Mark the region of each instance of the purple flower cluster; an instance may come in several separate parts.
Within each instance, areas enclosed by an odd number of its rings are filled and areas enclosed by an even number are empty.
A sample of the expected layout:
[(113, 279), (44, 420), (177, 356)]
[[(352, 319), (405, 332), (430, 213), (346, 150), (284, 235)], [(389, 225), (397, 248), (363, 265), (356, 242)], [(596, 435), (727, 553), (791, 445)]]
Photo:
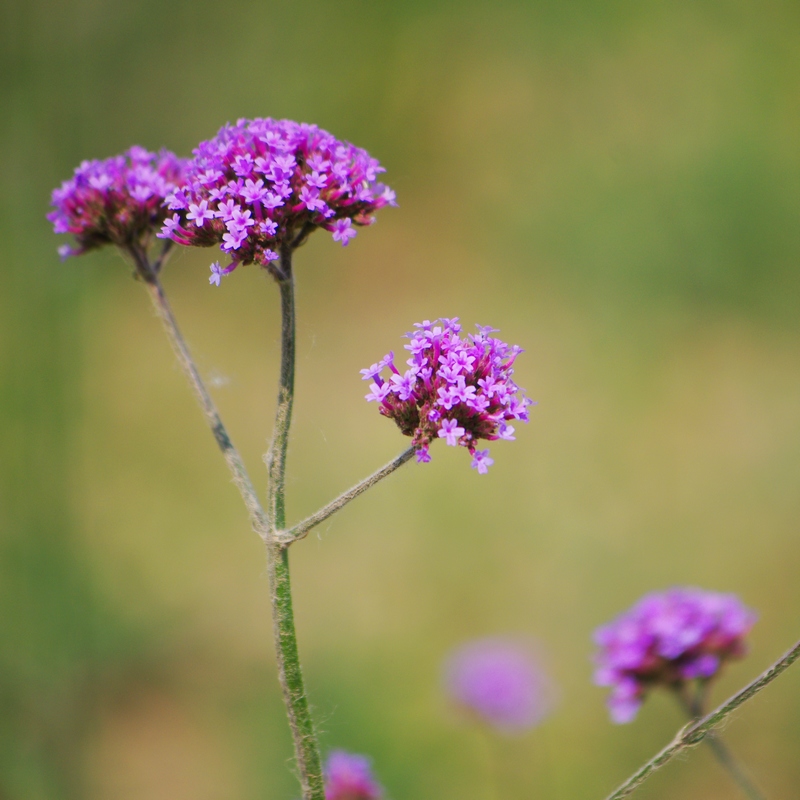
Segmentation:
[(164, 200), (182, 182), (185, 162), (164, 149), (157, 155), (135, 145), (125, 153), (102, 161), (97, 160), (85, 161), (74, 171), (74, 176), (52, 192), (52, 205), (56, 209), (46, 216), (53, 224), (56, 233), (72, 233), (78, 247), (64, 245), (58, 249), (62, 258), (80, 254), (108, 243), (124, 248), (135, 246), (146, 246), (150, 236), (162, 226), (166, 216)]
[[(478, 440), (514, 440), (514, 427), (509, 423), (515, 420), (528, 421), (528, 407), (532, 402), (512, 380), (514, 362), (521, 349), (491, 336), (495, 328), (477, 326), (479, 332), (461, 339), (458, 318), (443, 318), (434, 322), (415, 323), (416, 331), (407, 335), (411, 342), (404, 347), (412, 355), (407, 361), (408, 369), (401, 373), (395, 365), (393, 351), (369, 368), (361, 371), (364, 380), (372, 380), (366, 400), (379, 403), (380, 413), (394, 420), (404, 435), (410, 436), (417, 449), (417, 462), (430, 462), (429, 445), (434, 439), (443, 438), (449, 446), (466, 446), (472, 455), (472, 467), (483, 475), (493, 463), (488, 450), (476, 450)], [(386, 379), (380, 374), (387, 368), (391, 374)]]
[(549, 681), (535, 660), (526, 642), (511, 638), (488, 638), (471, 642), (456, 650), (447, 661), (445, 671), (445, 685), (448, 693), (458, 706), (505, 733), (521, 732), (538, 724), (551, 711), (553, 692)]
[(634, 719), (648, 689), (657, 684), (678, 689), (685, 681), (711, 679), (720, 669), (725, 660), (742, 657), (746, 651), (745, 637), (758, 617), (734, 595), (711, 592), (693, 588), (674, 588), (665, 592), (646, 595), (634, 606), (609, 624), (598, 629), (594, 638), (600, 650), (596, 657), (597, 669), (594, 677), (597, 685), (613, 687), (608, 703), (613, 722), (624, 723)]
[(383, 793), (382, 787), (377, 783), (372, 775), (370, 759), (364, 756), (349, 753), (342, 750), (335, 750), (330, 753), (325, 770), (325, 800), (379, 800)]
[(229, 263), (226, 267), (214, 264), (209, 282), (219, 285), (220, 279), (241, 264), (257, 263), (267, 267), (278, 258), (282, 246), (297, 247), (313, 229), (321, 226), (332, 233), (333, 239), (347, 245), (356, 234), (355, 226), (372, 224), (374, 212), (386, 204), (396, 205), (394, 192), (376, 180), (379, 173), (385, 171), (366, 151), (339, 140), (317, 126), (267, 118), (258, 118), (224, 126), (213, 139), (200, 143), (187, 170), (187, 182), (167, 199), (171, 214), (166, 220), (161, 235), (183, 245), (206, 246), (219, 245)]

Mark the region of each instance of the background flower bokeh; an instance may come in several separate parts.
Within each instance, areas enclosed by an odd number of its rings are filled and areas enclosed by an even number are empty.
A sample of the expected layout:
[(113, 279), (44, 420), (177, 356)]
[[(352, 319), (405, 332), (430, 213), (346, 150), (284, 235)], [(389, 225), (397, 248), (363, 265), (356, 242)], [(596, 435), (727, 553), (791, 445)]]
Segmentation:
[[(110, 248), (61, 264), (46, 215), (51, 191), (85, 158), (105, 158), (136, 144), (184, 155), (228, 120), (267, 115), (313, 122), (378, 157), (400, 204), (345, 248), (316, 236), (297, 254), (299, 329), (296, 417), (289, 457), (288, 518), (297, 520), (401, 451), (408, 441), (364, 404), (359, 369), (413, 320), (443, 316), (489, 321), (527, 350), (514, 377), (539, 404), (486, 476), (464, 468), (463, 454), (443, 446), (427, 468), (408, 465), (292, 550), (300, 647), (324, 747), (367, 753), (391, 798), (473, 798), (483, 769), (439, 693), (440, 661), (459, 641), (514, 631), (541, 640), (562, 697), (555, 715), (502, 750), (505, 795), (600, 798), (669, 739), (683, 721), (668, 697), (654, 694), (631, 727), (608, 724), (603, 691), (591, 684), (591, 631), (648, 592), (682, 584), (735, 593), (760, 615), (748, 657), (728, 666), (713, 695), (720, 699), (760, 671), (798, 636), (800, 471), (800, 13), (795, 3), (694, 0), (651, 5), (618, 1), (326, 3), (239, 2), (221, 9), (207, 0), (113, 4), (89, 0), (7, 2), (0, 12), (0, 129), (3, 291), (0, 296), (0, 793), (7, 798), (274, 799), (296, 797), (289, 742), (271, 651), (263, 553), (132, 269)], [(163, 276), (177, 315), (254, 476), (264, 486), (262, 457), (274, 410), (279, 328), (277, 289), (256, 269), (243, 270), (217, 290), (208, 286), (209, 251), (178, 252)], [(725, 737), (771, 797), (788, 797), (800, 782), (800, 680), (791, 671), (739, 712)], [(642, 797), (728, 798), (727, 780), (702, 748), (652, 778)]]

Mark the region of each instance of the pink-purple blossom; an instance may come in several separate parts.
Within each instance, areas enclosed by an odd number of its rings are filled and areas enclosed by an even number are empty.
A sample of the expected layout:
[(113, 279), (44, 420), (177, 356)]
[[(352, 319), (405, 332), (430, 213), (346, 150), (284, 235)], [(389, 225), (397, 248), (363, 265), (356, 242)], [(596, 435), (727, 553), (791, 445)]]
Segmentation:
[(612, 688), (608, 703), (612, 720), (620, 724), (633, 720), (648, 690), (658, 685), (676, 689), (693, 680), (708, 681), (718, 673), (725, 661), (742, 657), (747, 649), (745, 638), (758, 617), (756, 613), (747, 607), (733, 594), (723, 594), (692, 588), (674, 588), (665, 592), (648, 594), (614, 621), (596, 630), (594, 638), (600, 649), (596, 656), (595, 684)]
[(376, 179), (384, 169), (366, 151), (339, 140), (317, 126), (267, 118), (258, 118), (224, 126), (213, 139), (200, 143), (188, 168), (185, 184), (166, 199), (172, 216), (159, 235), (186, 246), (219, 246), (230, 263), (215, 275), (226, 275), (241, 264), (257, 263), (273, 271), (281, 249), (298, 247), (315, 228), (327, 229), (344, 246), (357, 234), (356, 227), (374, 223), (374, 211), (386, 205), (395, 205), (394, 193)]
[[(476, 450), (479, 440), (513, 440), (514, 427), (508, 423), (514, 420), (528, 421), (528, 407), (532, 402), (512, 379), (514, 362), (521, 349), (491, 336), (495, 329), (478, 326), (478, 333), (461, 338), (458, 318), (415, 323), (416, 331), (407, 335), (410, 341), (405, 347), (410, 355), (403, 372), (395, 365), (394, 354), (390, 353), (379, 362), (361, 371), (363, 379), (372, 381), (366, 399), (378, 403), (380, 413), (394, 420), (403, 434), (412, 437), (412, 443), (417, 449), (417, 462), (430, 462), (429, 445), (436, 439), (444, 439), (449, 446), (464, 446), (472, 454), (472, 467), (483, 475), (494, 462), (487, 450)], [(390, 375), (382, 376), (385, 369)]]
[(325, 784), (325, 800), (379, 800), (383, 795), (383, 789), (373, 777), (370, 759), (365, 756), (354, 754), (341, 750), (335, 750), (330, 753), (324, 772)]
[(333, 225), (333, 229), (332, 238), (336, 241), (340, 241), (343, 246), (347, 246), (350, 240), (355, 237), (357, 233), (349, 218), (345, 218), (336, 221)]
[[(53, 224), (55, 233), (71, 233), (75, 239), (75, 246), (63, 245), (58, 250), (62, 258), (81, 254), (106, 244), (113, 244), (126, 249), (133, 247), (146, 248), (154, 234), (164, 225), (167, 212), (163, 205), (165, 198), (176, 190), (182, 180), (186, 162), (164, 149), (158, 155), (135, 145), (123, 154), (104, 160), (85, 161), (75, 169), (73, 176), (52, 192), (53, 211), (46, 216)], [(196, 212), (206, 218), (207, 212), (197, 206)]]
[(551, 681), (541, 667), (532, 650), (530, 643), (520, 638), (506, 637), (493, 637), (469, 642), (454, 651), (446, 661), (444, 679), (446, 692), (456, 705), (471, 716), (505, 733), (520, 733), (540, 723), (553, 708), (554, 691)]
[(486, 450), (479, 450), (474, 452), (471, 466), (478, 471), (479, 474), (486, 474), (488, 471), (488, 467), (493, 465), (494, 461), (489, 455), (488, 449)]

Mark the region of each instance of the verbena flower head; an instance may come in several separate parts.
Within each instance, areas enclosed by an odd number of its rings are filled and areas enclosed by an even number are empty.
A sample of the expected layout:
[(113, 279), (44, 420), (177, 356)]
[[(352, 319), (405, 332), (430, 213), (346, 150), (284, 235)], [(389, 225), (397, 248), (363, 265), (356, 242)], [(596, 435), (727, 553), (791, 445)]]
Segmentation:
[(473, 641), (459, 648), (448, 658), (445, 668), (445, 688), (452, 700), (463, 710), (505, 733), (520, 733), (538, 724), (551, 711), (553, 704), (553, 691), (551, 683), (535, 659), (527, 642), (513, 638), (496, 637)]
[(166, 210), (163, 205), (165, 198), (173, 192), (182, 181), (185, 162), (166, 150), (156, 154), (135, 145), (125, 153), (105, 160), (84, 161), (74, 172), (73, 176), (52, 192), (53, 211), (46, 216), (53, 224), (55, 233), (71, 233), (75, 238), (76, 247), (65, 245), (58, 249), (62, 258), (81, 254), (106, 244), (113, 244), (123, 248), (134, 246), (146, 247), (152, 235), (160, 229), (166, 217)]
[(370, 759), (364, 756), (349, 753), (342, 750), (335, 750), (330, 753), (324, 772), (325, 782), (325, 800), (379, 800), (383, 794), (383, 789), (375, 780), (372, 775)]
[(385, 170), (366, 151), (339, 140), (317, 126), (267, 118), (258, 118), (224, 126), (213, 139), (201, 143), (194, 153), (184, 185), (167, 199), (170, 212), (160, 235), (183, 245), (206, 246), (219, 245), (228, 266), (213, 265), (210, 282), (219, 285), (220, 278), (242, 264), (256, 263), (271, 269), (283, 246), (297, 247), (314, 228), (323, 227), (345, 247), (356, 234), (356, 226), (372, 224), (374, 212), (386, 204), (395, 205), (395, 192), (377, 181), (377, 175)]
[(742, 657), (746, 651), (745, 638), (758, 617), (733, 594), (723, 594), (692, 588), (674, 588), (665, 592), (649, 594), (612, 622), (598, 629), (593, 637), (600, 649), (596, 657), (595, 684), (613, 688), (607, 704), (614, 722), (623, 723), (633, 720), (648, 690), (658, 685), (679, 689), (685, 682), (696, 679), (709, 680), (717, 674), (726, 660)]
[(495, 328), (477, 326), (478, 332), (461, 339), (459, 318), (414, 323), (417, 330), (407, 335), (411, 342), (405, 346), (411, 356), (406, 362), (408, 368), (402, 372), (396, 365), (393, 351), (369, 368), (361, 371), (364, 380), (372, 380), (367, 400), (377, 402), (381, 414), (394, 420), (404, 435), (410, 436), (417, 449), (417, 462), (430, 462), (429, 444), (436, 439), (444, 439), (448, 446), (465, 446), (472, 455), (472, 467), (483, 475), (493, 463), (488, 450), (477, 450), (479, 440), (515, 439), (513, 421), (528, 421), (528, 406), (532, 403), (512, 379), (514, 361), (522, 349), (515, 345), (511, 346), (491, 336)]

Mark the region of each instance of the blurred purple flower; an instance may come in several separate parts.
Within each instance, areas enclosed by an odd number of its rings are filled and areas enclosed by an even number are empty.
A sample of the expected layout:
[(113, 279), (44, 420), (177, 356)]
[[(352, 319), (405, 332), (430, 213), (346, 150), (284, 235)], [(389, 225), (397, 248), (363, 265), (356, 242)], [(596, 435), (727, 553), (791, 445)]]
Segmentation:
[(342, 750), (335, 750), (330, 753), (324, 772), (325, 782), (325, 800), (379, 800), (383, 794), (383, 789), (375, 780), (372, 775), (370, 758), (360, 755), (352, 754)]
[[(378, 402), (380, 413), (394, 420), (403, 434), (412, 437), (412, 444), (417, 447), (417, 462), (430, 462), (429, 445), (434, 439), (443, 438), (448, 445), (466, 447), (473, 456), (472, 467), (483, 475), (493, 463), (488, 450), (476, 450), (478, 440), (513, 439), (514, 428), (506, 423), (513, 420), (528, 421), (528, 407), (532, 402), (512, 380), (514, 361), (522, 349), (492, 337), (494, 329), (478, 326), (478, 333), (461, 339), (458, 318), (415, 323), (417, 330), (407, 335), (411, 342), (404, 347), (412, 355), (406, 362), (409, 368), (403, 373), (395, 366), (393, 352), (361, 372), (364, 380), (372, 380), (366, 400)], [(386, 368), (392, 374), (385, 379), (380, 373)]]
[(554, 696), (552, 684), (537, 662), (529, 645), (523, 640), (507, 637), (493, 637), (470, 642), (455, 650), (445, 662), (445, 688), (452, 700), (460, 707), (481, 720), (506, 733), (520, 733), (540, 723), (552, 709)]
[(164, 224), (167, 212), (163, 205), (165, 198), (174, 191), (182, 179), (186, 163), (165, 149), (156, 155), (136, 145), (123, 154), (104, 160), (85, 161), (75, 169), (73, 176), (52, 192), (53, 211), (46, 216), (53, 224), (55, 233), (70, 233), (74, 235), (77, 247), (62, 245), (58, 250), (62, 258), (83, 253), (109, 243), (123, 248), (146, 247), (152, 236)]
[(595, 632), (594, 639), (600, 649), (595, 658), (597, 666), (594, 677), (596, 685), (613, 687), (607, 702), (613, 722), (624, 723), (633, 720), (649, 688), (659, 685), (675, 689), (694, 679), (708, 681), (717, 674), (726, 660), (742, 657), (746, 652), (745, 637), (757, 619), (756, 613), (744, 606), (735, 595), (718, 593), (692, 588), (674, 588), (665, 592), (648, 594), (629, 610)]
[(224, 126), (213, 139), (200, 143), (188, 168), (185, 185), (166, 199), (174, 215), (159, 235), (186, 246), (219, 246), (231, 262), (213, 276), (212, 284), (241, 264), (257, 263), (274, 271), (271, 262), (278, 260), (281, 247), (298, 247), (315, 228), (325, 228), (345, 247), (356, 234), (355, 225), (370, 225), (374, 220), (374, 211), (386, 205), (396, 205), (393, 192), (376, 180), (383, 167), (364, 150), (339, 140), (317, 126), (267, 118), (258, 118)]

